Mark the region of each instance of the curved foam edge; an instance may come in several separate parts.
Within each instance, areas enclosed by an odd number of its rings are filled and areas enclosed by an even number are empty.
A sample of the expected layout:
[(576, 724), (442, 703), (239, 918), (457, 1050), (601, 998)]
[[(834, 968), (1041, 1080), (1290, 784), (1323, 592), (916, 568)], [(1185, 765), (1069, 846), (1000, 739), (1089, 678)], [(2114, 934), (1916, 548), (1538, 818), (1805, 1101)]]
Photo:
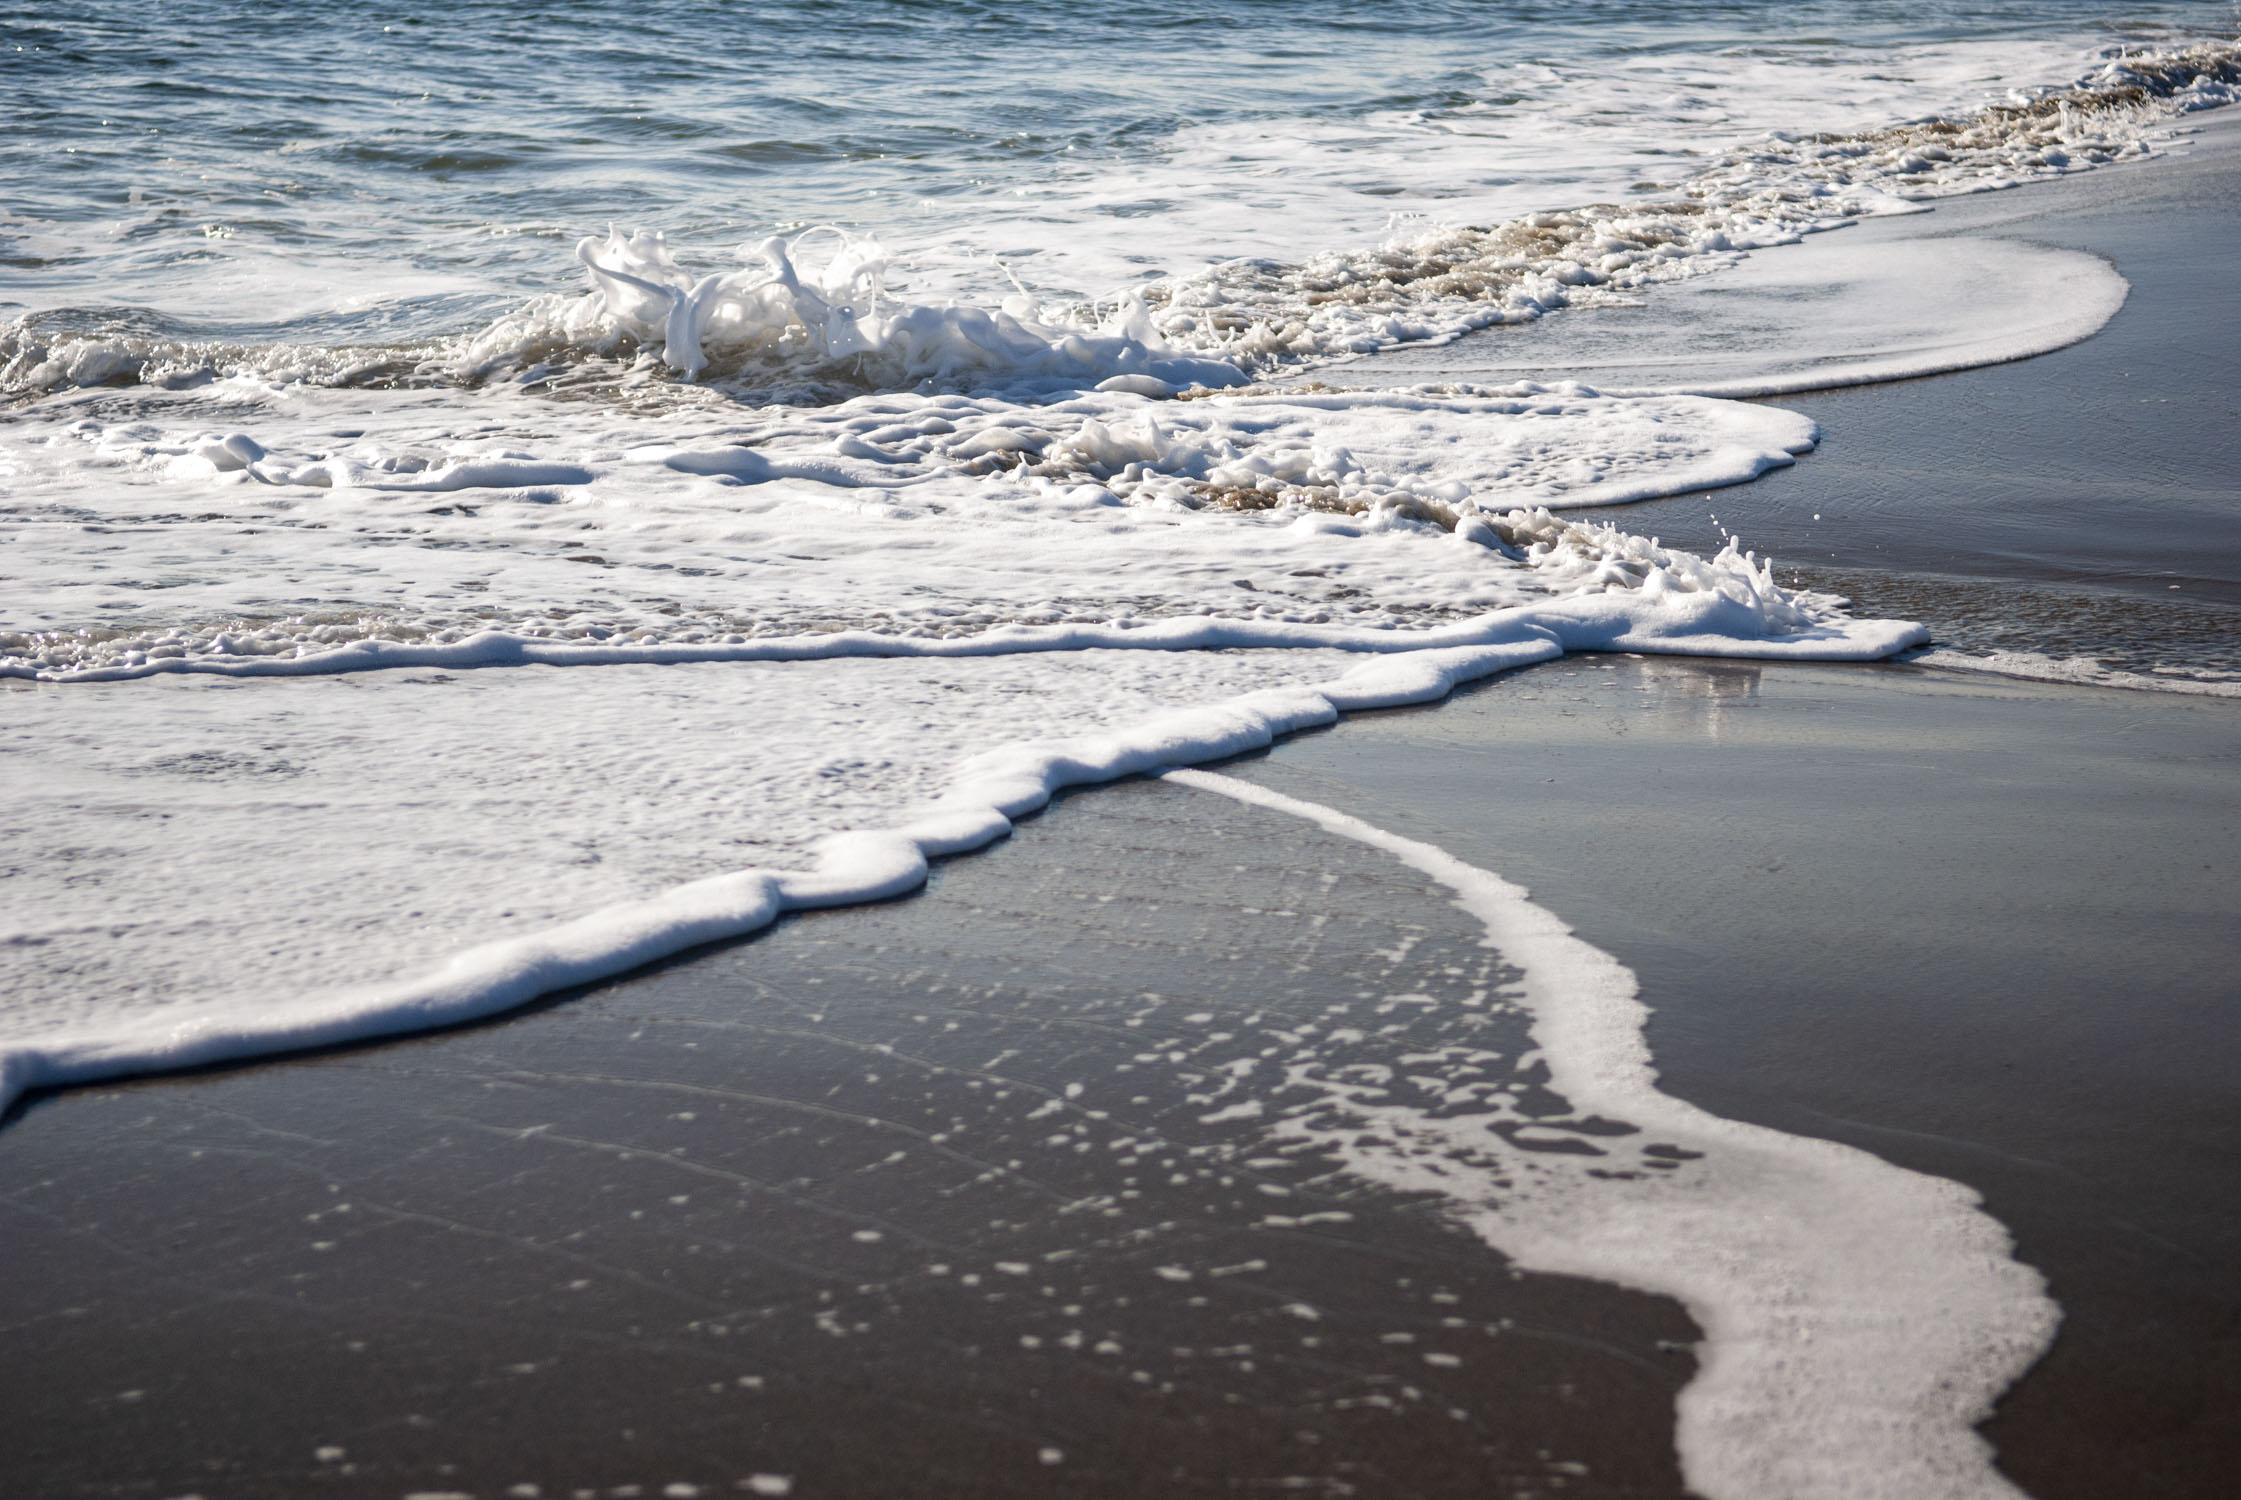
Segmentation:
[[(2012, 1240), (1967, 1187), (1893, 1166), (1861, 1150), (1720, 1118), (1660, 1092), (1643, 1032), (1648, 1014), (1630, 970), (1580, 938), (1518, 886), (1434, 847), (1390, 833), (1335, 810), (1211, 773), (1178, 769), (1165, 779), (1301, 818), (1392, 855), (1455, 892), (1456, 904), (1484, 924), (1488, 943), (1523, 972), (1522, 996), (1555, 1087), (1580, 1112), (1610, 1115), (1704, 1155), (1686, 1172), (1625, 1180), (1550, 1173), (1514, 1197), (1446, 1161), (1427, 1170), (1422, 1157), (1341, 1149), (1363, 1175), (1453, 1199), (1480, 1237), (1525, 1269), (1605, 1279), (1682, 1300), (1704, 1332), (1698, 1375), (1678, 1397), (1676, 1442), (1688, 1487), (1712, 1500), (1924, 1500), (2020, 1496), (1992, 1466), (1992, 1448), (1972, 1429), (2050, 1343), (2059, 1315), (2036, 1271), (2012, 1259)], [(1469, 1116), (1439, 1120), (1408, 1110), (1411, 1140), (1475, 1145), (1481, 1129)]]
[(1824, 371), (1767, 379), (1742, 379), (1660, 391), (1605, 393), (1624, 395), (1674, 394), (1740, 399), (1800, 394), (1926, 377), (2017, 362), (2071, 346), (2093, 336), (2120, 310), (2130, 292), (2130, 283), (2109, 266), (2101, 265), (2106, 277), (2092, 279), (2090, 292), (2064, 317), (1983, 342), (1963, 353), (1865, 360)]
[[(316, 997), (247, 1025), (205, 1017), (117, 1034), (47, 1039), (0, 1052), (0, 1111), (24, 1091), (319, 1047), (441, 1027), (497, 1014), (543, 994), (611, 977), (696, 946), (757, 931), (788, 910), (886, 899), (922, 884), (930, 857), (961, 853), (995, 840), (1061, 788), (1233, 755), (1348, 712), (1435, 701), (1461, 683), (1557, 656), (1570, 649), (1868, 660), (1921, 644), (1927, 632), (1908, 621), (1841, 621), (1775, 639), (1749, 639), (1765, 623), (1753, 606), (1722, 593), (1693, 593), (1644, 600), (1636, 595), (1593, 595), (1492, 615), (1453, 629), (1409, 635), (1364, 631), (1354, 649), (1379, 653), (1324, 685), (1245, 695), (1222, 704), (1160, 715), (1124, 731), (998, 748), (962, 764), (949, 794), (901, 829), (838, 833), (821, 844), (818, 866), (807, 872), (744, 871), (686, 885), (646, 901), (614, 905), (548, 931), (468, 950), (430, 974), (402, 983)], [(807, 638), (790, 658), (779, 652), (560, 648), (532, 655), (526, 641), (508, 639), (238, 664), (283, 673), (388, 666), (783, 659), (838, 655), (843, 637)], [(1129, 631), (1017, 631), (955, 641), (905, 641), (865, 634), (856, 647), (911, 647), (888, 654), (948, 655), (1140, 645), (1157, 649), (1334, 644), (1313, 632), (1196, 619)]]
[[(1718, 281), (1726, 295), (1756, 270), (1776, 296), (1807, 280), (1781, 257), (1810, 257), (1828, 268), (1825, 292), (1844, 289), (1869, 321), (1856, 328), (1807, 326), (1797, 338), (1809, 347), (1817, 335), (1836, 349), (1803, 368), (1763, 370), (1690, 382), (1602, 387), (1605, 395), (1629, 398), (1688, 395), (1736, 400), (1792, 395), (1945, 374), (2025, 360), (2082, 342), (2102, 329), (2129, 298), (2130, 284), (2108, 261), (2092, 254), (1990, 237), (1925, 236), (1919, 239), (1850, 244), (1818, 239), (1762, 252)], [(1807, 316), (1827, 322), (1832, 309), (1816, 304)], [(1794, 360), (1794, 345), (1777, 357)]]
[(614, 905), (546, 931), (470, 949), (417, 979), (317, 997), (246, 1024), (207, 1016), (104, 1036), (50, 1039), (0, 1052), (0, 1111), (26, 1090), (265, 1056), (449, 1026), (496, 1014), (553, 991), (606, 979), (698, 946), (755, 932), (789, 911), (883, 900), (922, 885), (930, 858), (967, 852), (1007, 835), (1014, 819), (1041, 808), (1057, 790), (1259, 749), (1293, 730), (1332, 723), (1344, 711), (1432, 701), (1466, 682), (1563, 654), (1550, 632), (1526, 629), (1510, 641), (1380, 658), (1316, 688), (1265, 690), (1211, 706), (1159, 715), (1126, 729), (1068, 739), (1000, 747), (961, 764), (950, 792), (901, 828), (841, 832), (821, 841), (816, 867), (806, 871), (745, 870), (684, 885), (647, 900)]

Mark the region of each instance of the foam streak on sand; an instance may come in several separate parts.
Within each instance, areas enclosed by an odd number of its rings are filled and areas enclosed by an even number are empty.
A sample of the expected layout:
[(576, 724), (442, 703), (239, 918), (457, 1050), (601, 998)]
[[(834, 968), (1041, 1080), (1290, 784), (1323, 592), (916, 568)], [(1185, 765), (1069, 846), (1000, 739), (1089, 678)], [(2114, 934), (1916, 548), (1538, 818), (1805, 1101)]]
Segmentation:
[(1982, 1500), (2021, 1494), (1992, 1468), (1990, 1447), (1971, 1429), (2051, 1341), (2058, 1314), (2037, 1273), (2011, 1258), (2012, 1240), (1965, 1186), (1894, 1167), (1865, 1151), (1716, 1117), (1659, 1091), (1643, 1031), (1648, 1018), (1632, 973), (1533, 902), (1524, 889), (1431, 846), (1234, 778), (1183, 769), (1167, 779), (1297, 817), (1390, 854), (1454, 892), (1456, 904), (1485, 925), (1488, 944), (1523, 971), (1521, 996), (1556, 1089), (1578, 1114), (1608, 1116), (1679, 1149), (1680, 1169), (1661, 1174), (1591, 1173), (1552, 1153), (1522, 1167), (1505, 1161), (1505, 1181), (1468, 1163), (1484, 1144), (1484, 1121), (1392, 1104), (1340, 1104), (1331, 1119), (1292, 1127), (1334, 1145), (1363, 1177), (1447, 1198), (1485, 1241), (1528, 1270), (1594, 1277), (1681, 1299), (1704, 1332), (1699, 1374), (1677, 1399), (1677, 1444), (1689, 1487), (1713, 1500)]
[(2175, 693), (2202, 697), (2241, 698), (2241, 678), (2228, 674), (2209, 679), (2174, 672), (2150, 674), (2113, 669), (2088, 656), (2056, 657), (2032, 651), (1999, 650), (1977, 655), (1946, 647), (1921, 652), (1908, 658), (1912, 663), (1951, 670), (2077, 685)]
[[(1709, 564), (1680, 555), (1603, 586), (1420, 631), (1187, 617), (1154, 623), (1016, 628), (948, 639), (855, 632), (732, 643), (572, 644), (491, 633), (451, 643), (368, 643), (308, 656), (176, 656), (14, 689), (27, 695), (0, 747), (24, 789), (5, 840), (24, 864), (67, 862), (79, 878), (32, 890), (0, 923), (0, 1018), (9, 1091), (447, 1025), (763, 924), (787, 908), (884, 898), (923, 879), (925, 858), (985, 844), (1057, 788), (1219, 757), (1350, 711), (1435, 700), (1459, 682), (1580, 649), (1821, 660), (1881, 658), (1923, 640), (1917, 624), (1810, 615), (1744, 558)], [(742, 844), (813, 857), (812, 866), (726, 875)], [(469, 668), (474, 684), (419, 672)]]
[(1182, 651), (1261, 649), (1328, 649), (1371, 654), (1405, 654), (1537, 636), (1571, 643), (1574, 648), (1765, 659), (1878, 660), (1926, 640), (1923, 626), (1906, 621), (1796, 618), (1781, 633), (1762, 633), (1766, 616), (1794, 608), (1773, 587), (1755, 598), (1733, 584), (1729, 591), (1650, 589), (1648, 602), (1579, 595), (1535, 607), (1511, 608), (1451, 626), (1411, 632), (1185, 617), (1141, 625), (1014, 626), (962, 637), (915, 637), (855, 631), (732, 642), (572, 644), (488, 630), (454, 641), (409, 644), (376, 639), (305, 655), (242, 655), (222, 640), (210, 654), (141, 660), (48, 678), (32, 669), (0, 667), (4, 676), (92, 683), (186, 673), (235, 678), (298, 677), (395, 668), (469, 669), (522, 666), (601, 666), (828, 660), (853, 657), (947, 659), (1093, 650)]
[(885, 899), (915, 889), (927, 876), (927, 859), (976, 849), (1010, 832), (1013, 819), (1041, 808), (1058, 789), (1241, 753), (1300, 728), (1333, 722), (1341, 712), (1436, 700), (1459, 683), (1555, 656), (1562, 650), (1549, 631), (1526, 629), (1512, 641), (1380, 658), (1319, 686), (1262, 690), (1203, 708), (1166, 713), (1121, 730), (1004, 747), (966, 760), (949, 791), (896, 828), (836, 833), (817, 843), (812, 868), (796, 871), (749, 870), (688, 883), (647, 900), (618, 903), (556, 927), (470, 949), (420, 976), (349, 991), (247, 1004), (194, 1006), (182, 1015), (160, 1008), (111, 1012), (59, 1029), (31, 1023), (0, 1051), (0, 1109), (24, 1090), (328, 1045), (455, 1024), (500, 1012), (542, 994), (612, 976), (695, 946), (757, 931), (786, 911)]

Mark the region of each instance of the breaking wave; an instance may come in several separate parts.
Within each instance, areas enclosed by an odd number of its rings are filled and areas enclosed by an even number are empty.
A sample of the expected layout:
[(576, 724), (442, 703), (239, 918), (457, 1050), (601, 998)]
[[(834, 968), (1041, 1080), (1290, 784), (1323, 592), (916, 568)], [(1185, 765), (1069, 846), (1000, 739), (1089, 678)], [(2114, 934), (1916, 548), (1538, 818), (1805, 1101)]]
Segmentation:
[(993, 307), (905, 302), (884, 294), (889, 255), (876, 240), (828, 227), (740, 246), (735, 268), (691, 272), (658, 230), (583, 239), (575, 252), (591, 283), (582, 295), (543, 295), (470, 333), (398, 345), (255, 344), (70, 326), (87, 318), (31, 313), (0, 327), (0, 400), (74, 387), (142, 383), (174, 389), (231, 377), (349, 387), (474, 387), (494, 382), (563, 394), (575, 390), (655, 399), (678, 379), (701, 382), (728, 396), (815, 404), (873, 390), (1076, 388), (1118, 378), (1221, 389), (1310, 360), (1359, 355), (1634, 295), (1656, 283), (1717, 268), (1736, 252), (1780, 244), (1861, 216), (1904, 211), (1920, 200), (2005, 186), (2151, 154), (2154, 131), (2175, 116), (2241, 99), (2241, 44), (2218, 41), (2166, 52), (2116, 54), (2070, 87), (2012, 95), (1970, 114), (1845, 135), (1770, 135), (1736, 149), (1663, 202), (1536, 213), (1494, 226), (1445, 226), (1293, 265), (1249, 259), (1139, 286), (1100, 304), (1041, 305), (1022, 289)]

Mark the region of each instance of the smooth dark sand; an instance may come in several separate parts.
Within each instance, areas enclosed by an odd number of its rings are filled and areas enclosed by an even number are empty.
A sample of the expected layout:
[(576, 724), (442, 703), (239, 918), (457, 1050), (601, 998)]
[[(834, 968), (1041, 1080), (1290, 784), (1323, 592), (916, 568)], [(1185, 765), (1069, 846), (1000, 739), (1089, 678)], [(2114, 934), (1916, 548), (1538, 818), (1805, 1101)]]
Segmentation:
[[(751, 1493), (756, 1476), (791, 1476), (797, 1496), (1237, 1493), (1674, 1495), (1670, 1400), (1693, 1368), (1690, 1321), (1670, 1303), (1591, 1283), (1516, 1274), (1428, 1204), (1366, 1187), (1200, 1103), (1216, 1071), (1276, 1030), (1409, 990), (1446, 998), (1501, 972), (1446, 896), (1390, 862), (1287, 819), (1171, 785), (1138, 782), (1070, 797), (992, 852), (944, 865), (920, 897), (791, 920), (767, 935), (446, 1036), (26, 1100), (0, 1132), (0, 1493), (47, 1496), (209, 1496)], [(2226, 1496), (2241, 1462), (2241, 1047), (2234, 1018), (2241, 705), (1935, 673), (1585, 657), (1514, 675), (1432, 710), (1363, 717), (1230, 769), (1432, 842), (1514, 879), (1641, 975), (1668, 1087), (1722, 1113), (1848, 1141), (1979, 1188), (2066, 1308), (2061, 1338), (1988, 1427), (2006, 1470), (2040, 1497)], [(1799, 468), (1716, 498), (1721, 520), (1776, 544), (1810, 512), (1856, 517), (1827, 564), (1882, 581), (2003, 579), (2053, 598), (2151, 598), (2157, 560), (2199, 550), (2188, 579), (2232, 578), (2230, 429), (2188, 418), (2153, 440), (2208, 496), (2174, 523), (2141, 479), (2095, 349), (2167, 345), (2161, 369), (2231, 358), (2212, 290), (2141, 268), (2187, 240), (2184, 202), (2151, 213), (2057, 202), (2104, 179), (2153, 198), (2155, 169), (2000, 195), (2006, 211), (2048, 202), (2034, 236), (2136, 234), (2133, 302), (2088, 345), (2015, 367), (1804, 400), (1828, 438)], [(2038, 556), (1998, 538), (2079, 524), (2105, 496), (2134, 496), (2124, 535), (2161, 540), (2084, 582), (2059, 570), (2098, 539), (2073, 530)], [(1362, 1061), (1441, 1043), (1462, 1007), (1390, 1010)], [(1970, 402), (2001, 413), (1958, 436), (1933, 418)], [(1518, 1017), (1472, 1033), (1518, 1055)], [(1682, 538), (1647, 509), (1613, 518)]]

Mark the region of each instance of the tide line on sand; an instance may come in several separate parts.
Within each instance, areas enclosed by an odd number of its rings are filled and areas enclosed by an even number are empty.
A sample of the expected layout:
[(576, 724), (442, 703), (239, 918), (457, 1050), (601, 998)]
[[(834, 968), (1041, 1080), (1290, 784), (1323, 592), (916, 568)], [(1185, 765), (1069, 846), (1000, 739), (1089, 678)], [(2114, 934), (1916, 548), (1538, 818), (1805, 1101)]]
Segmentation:
[(1165, 779), (1299, 818), (1390, 855), (1454, 892), (1454, 903), (1485, 926), (1487, 944), (1522, 971), (1521, 998), (1556, 1089), (1578, 1113), (1613, 1117), (1691, 1154), (1670, 1174), (1596, 1174), (1559, 1155), (1494, 1175), (1459, 1163), (1487, 1143), (1480, 1119), (1389, 1104), (1341, 1106), (1337, 1125), (1291, 1126), (1336, 1151), (1356, 1174), (1405, 1190), (1444, 1196), (1483, 1240), (1525, 1270), (1598, 1278), (1681, 1300), (1705, 1334), (1697, 1376), (1678, 1397), (1676, 1443), (1688, 1487), (1715, 1500), (1982, 1500), (2021, 1495), (1998, 1471), (1975, 1425), (2050, 1343), (2059, 1315), (2037, 1272), (2013, 1259), (2011, 1238), (1963, 1185), (1902, 1169), (1858, 1149), (1721, 1118), (1659, 1091), (1643, 1030), (1649, 1014), (1629, 969), (1581, 939), (1518, 886), (1435, 847), (1232, 777), (1179, 769)]

